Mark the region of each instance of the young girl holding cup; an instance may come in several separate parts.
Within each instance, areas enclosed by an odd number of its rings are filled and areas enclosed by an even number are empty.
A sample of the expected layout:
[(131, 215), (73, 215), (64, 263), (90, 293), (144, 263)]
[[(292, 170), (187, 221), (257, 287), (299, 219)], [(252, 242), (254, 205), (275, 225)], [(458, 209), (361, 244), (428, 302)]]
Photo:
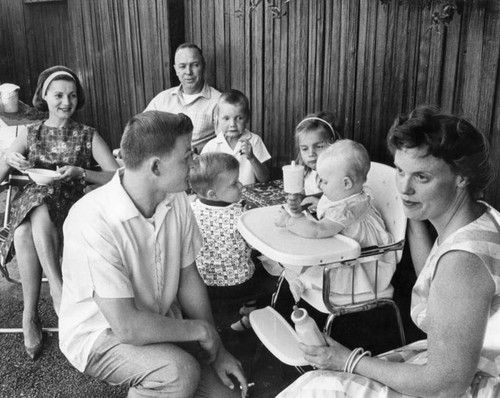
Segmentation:
[(319, 188), (319, 179), (316, 170), (316, 164), (319, 154), (325, 150), (330, 145), (341, 137), (335, 122), (334, 114), (327, 112), (310, 113), (297, 124), (295, 131), (295, 140), (297, 152), (296, 164), (304, 166), (304, 186), (303, 195), (292, 193), (288, 195), (288, 206), (292, 212), (299, 212), (301, 206), (312, 206), (311, 211), (315, 208), (323, 191)]

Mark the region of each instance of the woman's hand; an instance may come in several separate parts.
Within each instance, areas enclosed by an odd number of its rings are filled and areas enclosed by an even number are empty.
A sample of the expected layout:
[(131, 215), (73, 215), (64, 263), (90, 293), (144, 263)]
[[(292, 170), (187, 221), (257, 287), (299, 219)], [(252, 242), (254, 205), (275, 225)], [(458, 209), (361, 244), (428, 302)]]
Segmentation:
[(56, 179), (58, 179), (66, 181), (83, 178), (85, 169), (82, 168), (77, 166), (64, 166), (59, 168), (58, 167), (58, 171), (61, 175)]
[(25, 156), (18, 152), (11, 152), (6, 154), (5, 159), (7, 165), (20, 171), (23, 171), (31, 167), (30, 163), (29, 162), (26, 158)]
[(210, 364), (214, 362), (217, 358), (218, 353), (222, 346), (222, 343), (215, 327), (209, 323), (205, 321), (200, 321), (204, 330), (204, 334), (203, 338), (199, 339), (198, 342), (203, 351), (199, 354), (199, 358), (203, 363)]
[(318, 369), (322, 369), (338, 371), (342, 371), (351, 351), (328, 336), (324, 335), (325, 339), (329, 346), (321, 346), (323, 347), (305, 345), (299, 342), (299, 346), (304, 353), (304, 358), (308, 361), (310, 365)]

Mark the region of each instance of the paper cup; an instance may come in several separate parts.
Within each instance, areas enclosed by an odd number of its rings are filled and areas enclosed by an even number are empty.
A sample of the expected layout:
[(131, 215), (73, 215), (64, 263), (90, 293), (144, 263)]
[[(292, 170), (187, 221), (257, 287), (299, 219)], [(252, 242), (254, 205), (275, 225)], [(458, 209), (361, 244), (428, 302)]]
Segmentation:
[(297, 165), (293, 161), (291, 165), (286, 165), (282, 167), (283, 173), (283, 179), (284, 191), (291, 194), (298, 193), (302, 193), (304, 186), (304, 165)]
[(8, 113), (14, 113), (18, 112), (18, 100), (19, 96), (18, 91), (20, 87), (16, 85), (9, 83), (5, 83), (0, 86), (0, 100), (2, 104), (3, 112)]

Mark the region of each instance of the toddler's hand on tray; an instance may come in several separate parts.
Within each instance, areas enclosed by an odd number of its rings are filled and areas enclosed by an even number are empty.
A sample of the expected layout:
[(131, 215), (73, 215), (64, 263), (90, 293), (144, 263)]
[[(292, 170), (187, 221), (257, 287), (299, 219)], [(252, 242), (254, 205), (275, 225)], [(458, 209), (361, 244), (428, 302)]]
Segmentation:
[(286, 224), (288, 220), (290, 217), (289, 213), (282, 207), (280, 207), (274, 218), (274, 222), (276, 226), (281, 227), (286, 227)]

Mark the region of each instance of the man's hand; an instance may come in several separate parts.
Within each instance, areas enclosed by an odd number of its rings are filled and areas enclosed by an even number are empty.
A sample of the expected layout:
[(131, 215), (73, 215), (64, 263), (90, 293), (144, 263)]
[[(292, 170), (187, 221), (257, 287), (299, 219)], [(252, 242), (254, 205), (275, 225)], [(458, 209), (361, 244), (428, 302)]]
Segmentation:
[(221, 380), (223, 384), (232, 389), (235, 387), (232, 381), (229, 377), (231, 375), (235, 377), (238, 380), (241, 387), (241, 394), (242, 398), (246, 397), (248, 388), (246, 377), (245, 377), (241, 363), (235, 358), (221, 345), (219, 350), (215, 361), (212, 365)]
[(210, 364), (214, 362), (217, 358), (218, 353), (222, 347), (222, 345), (219, 334), (217, 332), (214, 326), (209, 323), (205, 321), (200, 321), (205, 329), (204, 337), (198, 341), (203, 350), (202, 357), (199, 359), (204, 362)]

